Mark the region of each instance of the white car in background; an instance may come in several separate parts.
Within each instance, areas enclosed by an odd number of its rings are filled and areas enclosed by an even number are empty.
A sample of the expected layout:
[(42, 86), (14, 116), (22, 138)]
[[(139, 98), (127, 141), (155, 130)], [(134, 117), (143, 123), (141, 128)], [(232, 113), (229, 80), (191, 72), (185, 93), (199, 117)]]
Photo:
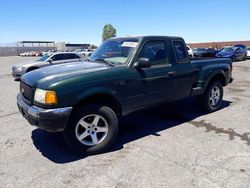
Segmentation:
[(80, 52), (80, 54), (84, 56), (88, 56), (87, 57), (91, 55), (93, 51), (92, 49), (86, 49)]
[(34, 70), (40, 68), (64, 63), (79, 62), (83, 59), (81, 57), (79, 54), (71, 52), (56, 52), (58, 53), (51, 54), (47, 54), (35, 61), (32, 61), (20, 63), (12, 66), (12, 76), (17, 80), (19, 80), (22, 75), (26, 73)]
[(188, 53), (190, 58), (194, 58), (194, 54), (192, 48), (191, 47), (187, 45), (187, 47)]
[(248, 46), (247, 49), (247, 58), (250, 58), (250, 46)]

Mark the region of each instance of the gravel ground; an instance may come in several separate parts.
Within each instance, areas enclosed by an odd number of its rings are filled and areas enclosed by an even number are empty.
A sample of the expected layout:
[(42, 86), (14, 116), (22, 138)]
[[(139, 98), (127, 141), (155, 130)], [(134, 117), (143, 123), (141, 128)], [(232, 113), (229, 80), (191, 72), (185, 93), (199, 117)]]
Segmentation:
[(32, 59), (23, 57), (0, 57), (0, 149), (0, 187), (86, 187), (203, 187), (237, 187), (246, 188), (250, 187), (250, 61), (238, 62), (234, 63), (234, 81), (228, 88), (226, 86), (222, 110), (209, 114), (202, 114), (198, 107), (197, 101), (193, 98), (134, 113), (123, 119), (119, 137), (114, 147), (103, 154), (85, 157), (73, 154), (65, 147), (61, 134), (57, 133), (48, 133), (31, 126), (18, 112), (16, 101), (19, 86), (18, 82), (13, 81), (11, 74), (11, 64)]

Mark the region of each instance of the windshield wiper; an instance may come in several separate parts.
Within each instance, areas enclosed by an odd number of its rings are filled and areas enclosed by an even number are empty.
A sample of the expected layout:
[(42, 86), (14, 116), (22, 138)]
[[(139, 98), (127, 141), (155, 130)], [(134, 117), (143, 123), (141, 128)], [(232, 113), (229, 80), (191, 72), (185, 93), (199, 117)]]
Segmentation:
[(94, 62), (102, 62), (109, 65), (113, 67), (114, 65), (115, 64), (111, 62), (104, 59), (98, 58), (100, 59), (95, 59)]

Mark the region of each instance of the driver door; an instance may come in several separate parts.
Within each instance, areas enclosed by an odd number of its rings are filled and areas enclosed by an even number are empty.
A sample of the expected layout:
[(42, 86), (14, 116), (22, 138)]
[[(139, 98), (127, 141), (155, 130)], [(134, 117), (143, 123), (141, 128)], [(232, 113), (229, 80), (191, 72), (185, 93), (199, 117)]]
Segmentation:
[(147, 101), (145, 101), (148, 105), (171, 100), (175, 94), (174, 80), (175, 74), (174, 66), (171, 64), (169, 56), (169, 49), (166, 42), (162, 40), (157, 40), (155, 41), (149, 41), (145, 42), (138, 56), (138, 59), (142, 58), (146, 58), (150, 59), (151, 64), (151, 68), (144, 68), (137, 70), (139, 75), (140, 75), (142, 84), (141, 85), (145, 86), (146, 95)]

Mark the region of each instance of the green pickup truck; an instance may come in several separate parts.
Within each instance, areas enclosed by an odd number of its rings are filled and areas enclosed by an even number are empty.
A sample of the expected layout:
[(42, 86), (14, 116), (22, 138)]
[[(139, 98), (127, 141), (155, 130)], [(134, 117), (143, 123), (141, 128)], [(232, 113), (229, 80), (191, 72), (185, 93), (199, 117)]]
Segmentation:
[(20, 92), (17, 97), (17, 104), (20, 111), (30, 124), (51, 132), (63, 132), (66, 143), (73, 150), (80, 153), (94, 154), (102, 152), (112, 145), (117, 136), (119, 127), (119, 118), (137, 110), (152, 106), (153, 105), (177, 100), (196, 95), (201, 99), (201, 106), (208, 112), (212, 112), (219, 109), (223, 98), (223, 87), (232, 82), (232, 63), (230, 59), (216, 59), (196, 60), (190, 61), (185, 43), (183, 39), (179, 37), (155, 36), (143, 36), (141, 37), (135, 37), (113, 38), (106, 41), (96, 50), (86, 62), (57, 65), (39, 69), (26, 74), (21, 77), (20, 88)]

